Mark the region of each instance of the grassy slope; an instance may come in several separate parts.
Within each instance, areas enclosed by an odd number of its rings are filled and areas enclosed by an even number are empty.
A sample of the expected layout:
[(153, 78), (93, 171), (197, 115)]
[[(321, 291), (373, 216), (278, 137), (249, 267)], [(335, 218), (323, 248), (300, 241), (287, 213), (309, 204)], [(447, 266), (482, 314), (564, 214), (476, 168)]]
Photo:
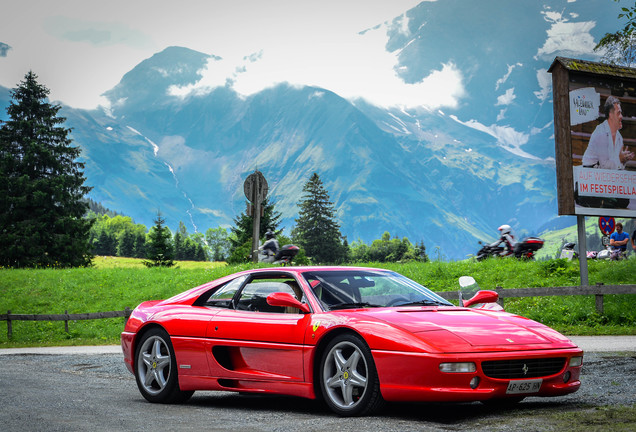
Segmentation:
[[(95, 312), (121, 310), (127, 307), (133, 308), (143, 300), (166, 298), (187, 289), (251, 266), (234, 267), (216, 263), (180, 262), (178, 268), (145, 268), (139, 260), (107, 257), (98, 257), (95, 268), (79, 269), (0, 270), (0, 312), (46, 314)], [(555, 286), (570, 286), (578, 284), (578, 263), (559, 260), (540, 262), (522, 262), (512, 259), (478, 262), (473, 261), (389, 264), (370, 264), (395, 270), (425, 285), (435, 291), (453, 291), (458, 289), (458, 277), (464, 275), (473, 275), (483, 289), (496, 287), (513, 288)], [(506, 310), (538, 320), (568, 334), (636, 334), (636, 295), (606, 296), (604, 315), (597, 315), (593, 296), (544, 297), (506, 300)], [(69, 333), (64, 333), (64, 322), (47, 322), (13, 321), (13, 340), (7, 340), (7, 321), (0, 322), (0, 347), (38, 345), (118, 343), (123, 324), (122, 318), (73, 322), (69, 323)], [(636, 284), (636, 258), (622, 262), (594, 261), (589, 264), (590, 283), (602, 282), (606, 284)]]

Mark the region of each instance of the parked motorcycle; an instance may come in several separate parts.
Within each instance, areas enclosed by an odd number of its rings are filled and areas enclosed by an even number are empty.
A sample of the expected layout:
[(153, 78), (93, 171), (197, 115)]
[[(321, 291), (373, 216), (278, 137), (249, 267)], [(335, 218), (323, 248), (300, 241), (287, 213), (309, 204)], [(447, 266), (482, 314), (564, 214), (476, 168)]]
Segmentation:
[(269, 249), (259, 248), (258, 257), (258, 262), (280, 264), (284, 266), (287, 265), (291, 265), (292, 260), (296, 256), (299, 251), (299, 247), (291, 244), (282, 246), (275, 254)]
[[(530, 260), (534, 259), (534, 253), (543, 247), (544, 243), (543, 239), (536, 237), (527, 237), (516, 244), (513, 253), (516, 258)], [(504, 246), (500, 246), (498, 242), (491, 244), (484, 244), (480, 242), (479, 243), (483, 247), (477, 252), (476, 257), (477, 261), (481, 261), (489, 257), (501, 257), (504, 250)]]
[(560, 258), (568, 259), (570, 260), (574, 259), (578, 259), (578, 254), (576, 250), (575, 251), (576, 244), (572, 242), (567, 242), (563, 247), (560, 256)]
[(586, 256), (588, 259), (607, 260), (607, 259), (612, 260), (618, 260), (627, 259), (626, 253), (620, 250), (611, 250), (608, 246), (606, 248), (600, 251), (587, 251)]

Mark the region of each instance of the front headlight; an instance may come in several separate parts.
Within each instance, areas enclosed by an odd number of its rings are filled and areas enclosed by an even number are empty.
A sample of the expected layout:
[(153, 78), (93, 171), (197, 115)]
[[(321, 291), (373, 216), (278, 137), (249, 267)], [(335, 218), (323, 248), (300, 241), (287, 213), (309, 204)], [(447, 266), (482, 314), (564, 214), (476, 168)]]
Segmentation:
[(476, 371), (476, 366), (474, 362), (454, 362), (452, 363), (442, 363), (438, 366), (441, 372), (450, 373), (470, 373)]
[(582, 365), (583, 357), (581, 356), (578, 356), (570, 358), (569, 365), (571, 367), (578, 367)]

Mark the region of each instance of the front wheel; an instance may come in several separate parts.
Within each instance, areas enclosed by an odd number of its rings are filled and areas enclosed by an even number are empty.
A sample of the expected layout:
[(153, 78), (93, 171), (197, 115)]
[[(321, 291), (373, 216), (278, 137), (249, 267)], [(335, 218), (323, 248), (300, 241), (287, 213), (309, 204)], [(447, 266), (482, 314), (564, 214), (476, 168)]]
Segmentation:
[(168, 333), (162, 329), (155, 328), (144, 334), (138, 344), (135, 357), (135, 374), (137, 385), (144, 398), (151, 402), (162, 403), (181, 403), (190, 398), (194, 391), (181, 391), (179, 387), (175, 354)]
[(360, 337), (352, 334), (343, 334), (331, 341), (325, 350), (320, 363), (319, 377), (322, 396), (331, 410), (342, 416), (350, 416), (367, 415), (380, 408), (384, 401), (381, 395), (378, 376), (370, 349)]

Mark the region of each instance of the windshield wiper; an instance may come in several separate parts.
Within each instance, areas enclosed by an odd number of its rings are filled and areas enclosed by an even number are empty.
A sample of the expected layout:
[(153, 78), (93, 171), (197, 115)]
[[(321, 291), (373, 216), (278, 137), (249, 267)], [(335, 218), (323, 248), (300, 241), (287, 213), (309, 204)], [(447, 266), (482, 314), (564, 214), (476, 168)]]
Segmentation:
[(365, 307), (381, 307), (380, 305), (368, 303), (369, 302), (352, 302), (348, 303), (339, 303), (332, 305), (328, 306), (331, 310), (344, 309), (352, 308)]
[(398, 303), (391, 306), (397, 307), (395, 306), (430, 306), (441, 305), (445, 305), (447, 304), (434, 300), (418, 300), (420, 301), (415, 301), (402, 303)]

